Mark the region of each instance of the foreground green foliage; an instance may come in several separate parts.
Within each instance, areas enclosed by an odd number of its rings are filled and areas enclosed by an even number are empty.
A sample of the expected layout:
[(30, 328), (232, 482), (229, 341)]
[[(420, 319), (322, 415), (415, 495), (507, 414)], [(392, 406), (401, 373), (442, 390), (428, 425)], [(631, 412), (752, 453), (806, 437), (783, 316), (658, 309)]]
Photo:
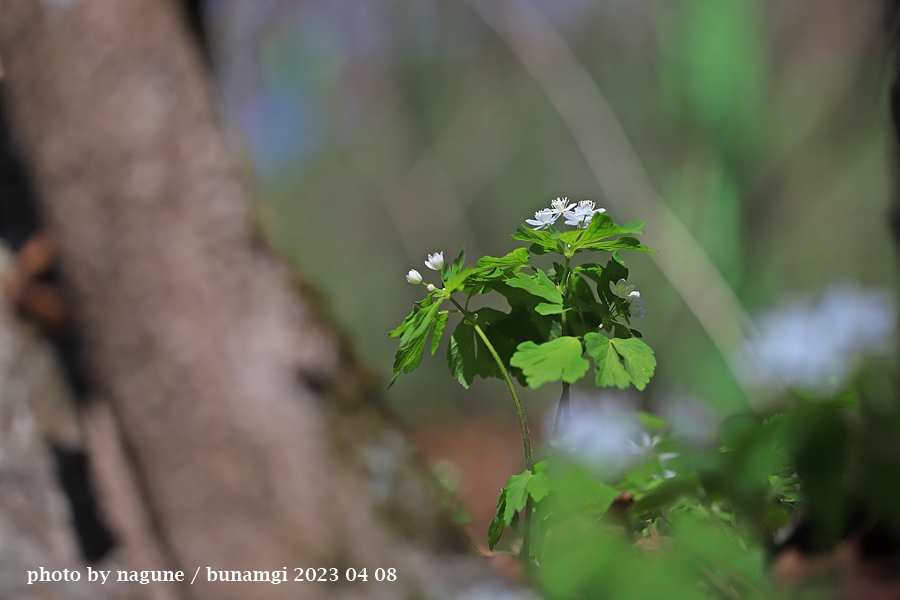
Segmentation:
[[(499, 377), (506, 382), (517, 411), (525, 454), (525, 471), (511, 476), (499, 495), (486, 543), (491, 550), (518, 553), (531, 569), (545, 597), (552, 599), (671, 600), (722, 598), (833, 598), (834, 580), (827, 572), (808, 579), (787, 594), (770, 575), (772, 561), (785, 543), (804, 552), (829, 553), (841, 544), (873, 535), (894, 545), (891, 559), (900, 562), (900, 412), (895, 402), (858, 403), (850, 392), (824, 400), (794, 391), (781, 410), (766, 416), (733, 416), (723, 423), (719, 445), (698, 449), (670, 439), (667, 421), (648, 414), (638, 414), (645, 431), (642, 445), (634, 444), (635, 460), (615, 475), (598, 475), (565, 451), (558, 419), (547, 460), (535, 463), (523, 407), (514, 384), (536, 388), (556, 381), (562, 386), (557, 417), (567, 409), (569, 386), (593, 371), (596, 386), (645, 390), (656, 368), (654, 353), (630, 323), (646, 314), (643, 300), (630, 284), (620, 250), (650, 251), (627, 234), (640, 233), (643, 222), (618, 225), (587, 200), (576, 209), (560, 198), (512, 236), (529, 245), (499, 257), (482, 257), (470, 268), (462, 251), (452, 263), (445, 263), (441, 252), (429, 256), (426, 265), (440, 274), (441, 287), (428, 283), (426, 295), (391, 335), (399, 339), (392, 382), (419, 366), (427, 347), (434, 355), (454, 314), (460, 315), (447, 341), (447, 361), (451, 375), (465, 388), (477, 377)], [(488, 307), (469, 309), (472, 297), (495, 292), (507, 300), (508, 312)], [(572, 260), (581, 252), (611, 252), (605, 264)], [(560, 215), (576, 229), (560, 231), (553, 227)], [(534, 257), (550, 255), (551, 268), (534, 265)], [(411, 269), (406, 279), (423, 285), (422, 275)]]

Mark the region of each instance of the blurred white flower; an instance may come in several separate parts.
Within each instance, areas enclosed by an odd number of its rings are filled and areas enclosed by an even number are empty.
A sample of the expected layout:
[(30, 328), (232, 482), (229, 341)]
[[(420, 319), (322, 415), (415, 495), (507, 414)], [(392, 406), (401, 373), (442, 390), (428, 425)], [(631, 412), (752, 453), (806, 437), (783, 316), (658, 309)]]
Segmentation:
[(407, 281), (412, 284), (422, 284), (422, 275), (418, 271), (414, 269), (410, 269), (406, 277)]
[(579, 228), (586, 228), (590, 223), (594, 215), (606, 212), (606, 209), (602, 208), (596, 209), (594, 201), (588, 200), (582, 200), (573, 211), (566, 210), (563, 214), (565, 219), (565, 224), (571, 226), (575, 226)]
[(879, 289), (866, 289), (854, 283), (832, 284), (816, 303), (808, 296), (795, 297), (791, 302), (757, 316), (757, 333), (751, 336), (740, 351), (749, 359), (741, 362), (758, 366), (742, 374), (749, 384), (761, 387), (773, 384), (791, 385), (810, 390), (829, 391), (851, 374), (866, 354), (886, 353), (892, 349), (896, 324), (895, 301), (891, 294)]
[(645, 432), (643, 432), (640, 437), (640, 442), (638, 443), (634, 442), (633, 439), (628, 439), (628, 451), (633, 454), (645, 456), (651, 453), (661, 440), (660, 436), (651, 436)]
[(628, 299), (630, 294), (634, 291), (635, 287), (634, 285), (628, 285), (625, 279), (620, 279), (615, 284), (610, 281), (609, 284), (610, 291), (616, 296), (624, 299)]
[(647, 312), (644, 306), (644, 299), (640, 297), (640, 293), (637, 291), (633, 291), (628, 294), (630, 316), (640, 318), (647, 316)]
[[(629, 450), (629, 441), (641, 435), (641, 426), (634, 413), (636, 405), (621, 394), (609, 393), (588, 397), (576, 392), (570, 401), (568, 418), (564, 420), (562, 438), (554, 444), (576, 461), (589, 468), (602, 477), (616, 478), (640, 459)], [(548, 432), (555, 418), (555, 411), (551, 409), (547, 415)]]
[(547, 229), (551, 225), (558, 219), (559, 213), (553, 209), (542, 209), (542, 210), (535, 212), (535, 219), (526, 219), (526, 224), (530, 225), (535, 230)]
[(443, 267), (445, 263), (444, 262), (443, 251), (428, 255), (428, 259), (425, 261), (425, 265), (429, 268), (433, 270), (440, 271)]
[(669, 452), (665, 453), (660, 453), (658, 460), (663, 471), (662, 479), (670, 479), (675, 477), (676, 473), (674, 470), (666, 468), (666, 462), (673, 459), (677, 458), (680, 453)]

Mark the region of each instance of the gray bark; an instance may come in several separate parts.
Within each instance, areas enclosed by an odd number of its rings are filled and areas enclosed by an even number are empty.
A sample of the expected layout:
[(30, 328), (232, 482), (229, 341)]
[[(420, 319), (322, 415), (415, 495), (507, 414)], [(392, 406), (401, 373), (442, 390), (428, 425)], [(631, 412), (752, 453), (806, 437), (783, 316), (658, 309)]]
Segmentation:
[[(200, 574), (196, 585), (173, 585), (167, 592), (178, 598), (329, 598), (478, 597), (500, 597), (502, 589), (466, 551), (465, 542), (441, 510), (430, 483), (404, 439), (380, 404), (372, 378), (356, 361), (347, 342), (327, 322), (312, 291), (253, 234), (250, 190), (226, 144), (202, 59), (186, 33), (174, 2), (161, 0), (0, 0), (0, 54), (4, 64), (11, 120), (41, 196), (44, 219), (54, 237), (90, 362), (96, 399), (85, 426), (97, 466), (103, 498), (120, 538), (148, 565)], [(243, 571), (325, 567), (369, 569), (369, 583), (205, 584), (206, 568)], [(397, 583), (373, 583), (372, 573), (377, 568), (397, 568)]]

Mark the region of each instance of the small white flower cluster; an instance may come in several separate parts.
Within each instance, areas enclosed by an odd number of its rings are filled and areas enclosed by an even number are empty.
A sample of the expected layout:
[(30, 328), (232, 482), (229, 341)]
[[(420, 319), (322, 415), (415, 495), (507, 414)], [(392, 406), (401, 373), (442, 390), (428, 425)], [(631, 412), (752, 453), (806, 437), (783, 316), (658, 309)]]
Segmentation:
[(535, 212), (535, 219), (526, 219), (526, 223), (535, 230), (547, 229), (557, 221), (560, 216), (564, 217), (566, 225), (573, 226), (583, 229), (589, 225), (594, 215), (606, 212), (605, 208), (595, 208), (595, 203), (590, 200), (582, 200), (577, 206), (573, 203), (569, 204), (567, 196), (551, 201), (551, 207)]
[[(655, 448), (660, 443), (661, 439), (659, 435), (651, 437), (645, 431), (641, 436), (641, 443), (635, 443), (632, 439), (628, 439), (629, 451), (633, 454), (645, 457), (649, 457), (656, 453)], [(662, 470), (662, 476), (655, 474), (651, 476), (654, 479), (670, 479), (676, 477), (676, 473), (673, 469), (666, 468), (666, 462), (678, 457), (679, 453), (670, 452), (658, 453), (657, 459)]]
[(644, 300), (636, 289), (634, 285), (627, 285), (625, 279), (620, 279), (615, 284), (609, 282), (610, 289), (613, 294), (628, 301), (629, 305), (630, 316), (640, 318), (647, 316), (647, 312), (644, 306)]
[[(427, 255), (425, 264), (428, 268), (436, 271), (440, 271), (445, 263), (442, 251)], [(421, 273), (414, 269), (410, 269), (406, 277), (407, 281), (412, 284), (421, 284), (423, 280)]]

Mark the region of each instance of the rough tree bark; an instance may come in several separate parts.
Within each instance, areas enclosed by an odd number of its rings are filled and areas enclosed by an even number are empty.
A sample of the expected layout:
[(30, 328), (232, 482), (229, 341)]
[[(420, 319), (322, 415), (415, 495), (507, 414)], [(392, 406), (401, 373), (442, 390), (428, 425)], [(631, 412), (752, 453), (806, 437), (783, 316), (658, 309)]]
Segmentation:
[[(88, 445), (98, 466), (101, 494), (120, 539), (152, 569), (202, 570), (196, 585), (173, 586), (164, 593), (176, 598), (398, 598), (501, 597), (508, 592), (467, 553), (466, 543), (441, 510), (430, 483), (400, 433), (381, 407), (371, 378), (355, 360), (348, 344), (326, 321), (313, 293), (253, 234), (248, 183), (241, 178), (222, 132), (204, 63), (188, 35), (172, 0), (0, 0), (0, 53), (6, 73), (9, 115), (40, 194), (44, 219), (54, 237), (91, 368), (93, 403), (85, 416)], [(267, 585), (202, 583), (207, 568), (239, 571), (304, 567), (397, 568), (396, 584), (348, 583)]]

